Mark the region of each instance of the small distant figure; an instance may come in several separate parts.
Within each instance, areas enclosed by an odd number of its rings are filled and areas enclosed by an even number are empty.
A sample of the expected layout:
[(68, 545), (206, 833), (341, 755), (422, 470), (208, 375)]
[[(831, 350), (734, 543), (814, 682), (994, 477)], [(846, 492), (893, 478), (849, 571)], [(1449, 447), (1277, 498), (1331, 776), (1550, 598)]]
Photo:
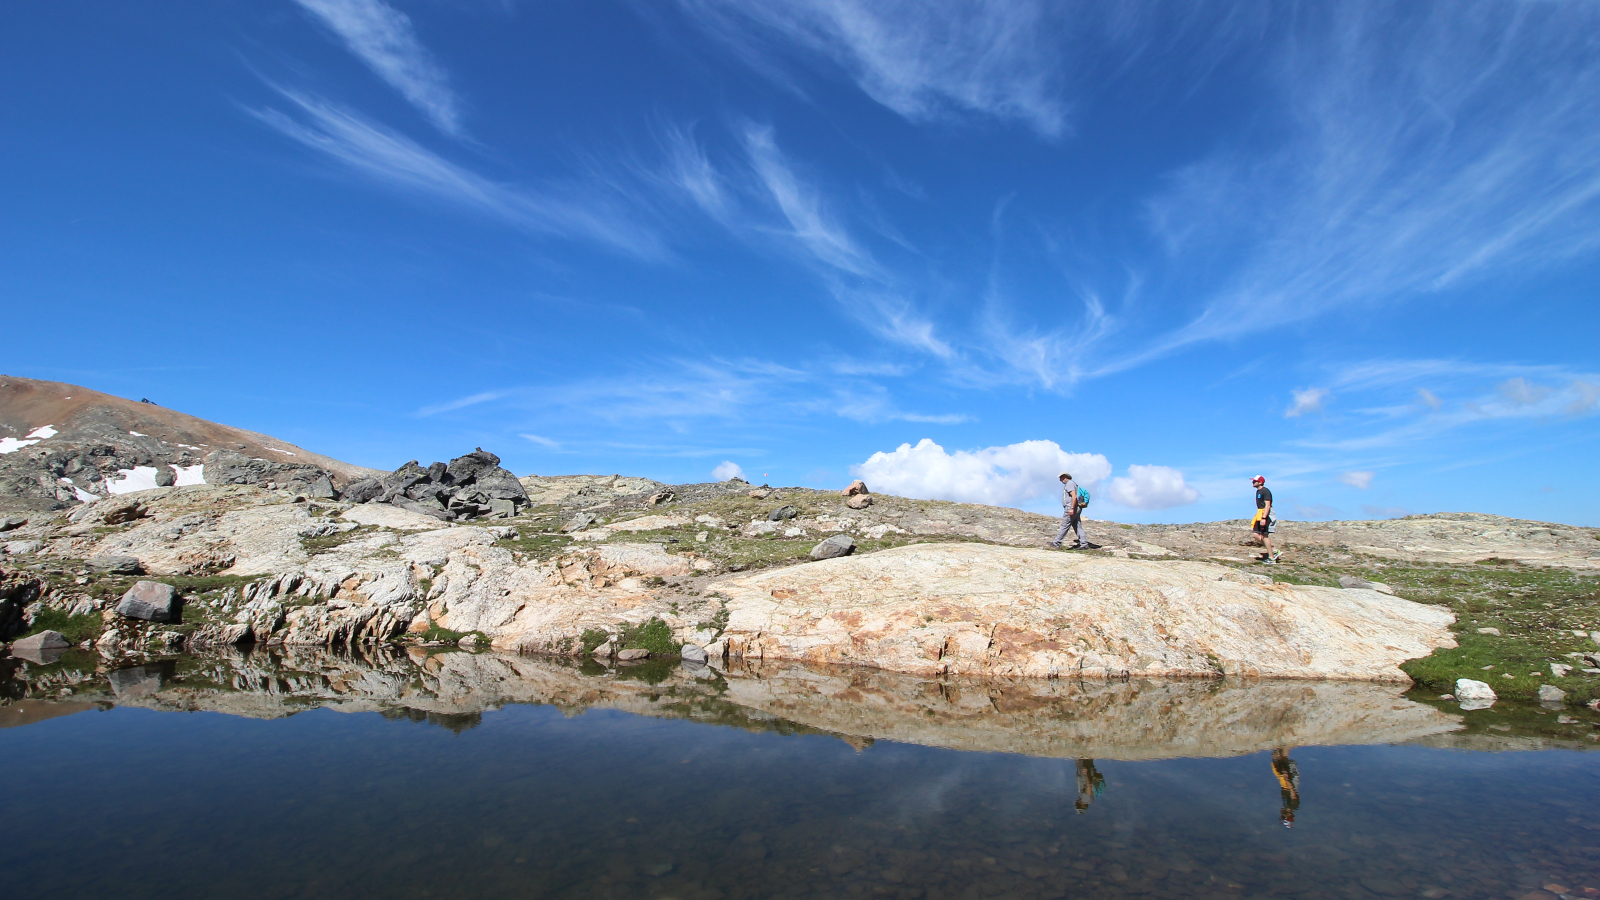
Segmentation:
[(1097, 771), (1093, 759), (1075, 759), (1078, 798), (1074, 805), (1076, 814), (1085, 814), (1093, 800), (1105, 792), (1105, 778)]
[(1288, 755), (1292, 748), (1277, 748), (1272, 751), (1272, 765), (1274, 774), (1280, 785), (1281, 800), (1280, 819), (1285, 828), (1293, 828), (1295, 814), (1300, 804), (1298, 766)]
[(1266, 479), (1259, 474), (1252, 479), (1252, 485), (1256, 488), (1255, 499), (1257, 511), (1252, 521), (1252, 536), (1264, 545), (1265, 551), (1260, 558), (1263, 563), (1276, 564), (1281, 556), (1281, 552), (1274, 552), (1272, 537), (1275, 530), (1277, 520), (1273, 512), (1273, 496), (1271, 490), (1265, 486)]
[(1076, 549), (1091, 549), (1090, 545), (1086, 538), (1081, 518), (1082, 509), (1087, 505), (1088, 492), (1075, 482), (1070, 473), (1063, 473), (1058, 477), (1063, 486), (1062, 501), (1064, 510), (1058, 534), (1048, 546), (1054, 549), (1061, 549), (1062, 542), (1072, 531), (1076, 533)]

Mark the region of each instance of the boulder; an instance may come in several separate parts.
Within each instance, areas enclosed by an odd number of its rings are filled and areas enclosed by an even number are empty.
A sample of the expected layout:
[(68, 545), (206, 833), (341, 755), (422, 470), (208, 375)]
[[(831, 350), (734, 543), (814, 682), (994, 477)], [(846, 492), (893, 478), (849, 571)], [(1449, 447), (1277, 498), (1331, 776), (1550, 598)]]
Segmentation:
[(865, 555), (836, 558), (717, 581), (706, 589), (722, 596), (730, 618), (721, 636), (733, 657), (866, 666), (924, 676), (955, 674), (1006, 677), (1210, 677), (1325, 678), (1409, 682), (1398, 664), (1455, 644), (1448, 627), (1455, 619), (1449, 610), (1370, 592), (1285, 584), (1247, 584), (1221, 578), (1231, 570), (1213, 563), (1133, 560), (968, 543), (908, 545)]
[(1347, 589), (1362, 589), (1373, 590), (1392, 595), (1393, 591), (1388, 584), (1369, 581), (1356, 576), (1344, 575), (1339, 578), (1340, 587)]
[(145, 504), (136, 499), (126, 498), (118, 498), (102, 501), (96, 505), (95, 509), (101, 521), (109, 525), (123, 524), (129, 522), (148, 517), (149, 513)]
[(680, 657), (686, 662), (703, 664), (707, 662), (708, 656), (705, 650), (698, 645), (691, 643), (685, 643), (680, 651)]
[(861, 495), (865, 495), (870, 493), (863, 481), (858, 479), (854, 481), (845, 489), (841, 492), (843, 496), (850, 497)]
[(609, 658), (613, 655), (614, 645), (609, 639), (598, 646), (593, 650), (591, 655), (595, 658), (604, 660)]
[(344, 501), (355, 503), (367, 503), (377, 498), (383, 491), (383, 483), (378, 478), (368, 476), (349, 483), (341, 496)]
[(25, 516), (15, 516), (0, 517), (0, 533), (14, 530), (27, 524), (28, 520)]
[(798, 511), (793, 505), (785, 505), (769, 512), (766, 520), (774, 522), (782, 521), (794, 518), (798, 516)]
[(1542, 704), (1551, 704), (1560, 705), (1564, 703), (1567, 692), (1551, 684), (1542, 684), (1538, 691), (1538, 698)]
[(650, 651), (642, 648), (622, 649), (616, 653), (617, 660), (622, 662), (643, 660), (650, 656)]
[(38, 552), (43, 546), (43, 542), (36, 540), (7, 541), (3, 546), (5, 553), (9, 555), (15, 555), (30, 554)]
[(530, 503), (522, 484), (508, 471), (499, 466), (499, 457), (478, 447), (474, 452), (459, 457), (448, 463), (435, 462), (425, 469), (414, 459), (388, 475), (358, 480), (347, 486), (343, 499), (361, 503), (385, 503), (445, 521), (477, 519), (488, 516), (508, 518)]
[(94, 557), (85, 560), (85, 567), (92, 572), (111, 575), (134, 575), (141, 574), (143, 570), (140, 560), (136, 557), (124, 555), (107, 555)]
[(1457, 679), (1454, 694), (1463, 709), (1470, 710), (1489, 708), (1498, 698), (1496, 694), (1488, 684), (1480, 681), (1469, 679)]
[(586, 513), (581, 513), (575, 516), (562, 526), (561, 531), (567, 533), (584, 530), (597, 521), (596, 517), (592, 514)]
[(826, 539), (815, 546), (810, 552), (811, 559), (816, 560), (830, 559), (850, 555), (856, 548), (856, 544), (852, 537), (846, 534), (837, 534)]
[(70, 643), (61, 633), (51, 630), (46, 630), (36, 634), (21, 638), (14, 642), (12, 646), (13, 652), (23, 652), (36, 653), (49, 650), (64, 650), (70, 647)]
[(847, 498), (846, 503), (847, 507), (854, 510), (861, 510), (870, 507), (874, 502), (872, 496), (865, 494), (860, 494)]
[(303, 495), (325, 499), (333, 499), (339, 496), (328, 473), (316, 466), (300, 463), (283, 463), (255, 458), (232, 450), (216, 450), (204, 456), (202, 473), (206, 484), (239, 484), (286, 490)]
[(140, 580), (126, 592), (116, 607), (116, 612), (124, 617), (156, 622), (176, 622), (181, 612), (181, 605), (173, 586), (158, 582)]

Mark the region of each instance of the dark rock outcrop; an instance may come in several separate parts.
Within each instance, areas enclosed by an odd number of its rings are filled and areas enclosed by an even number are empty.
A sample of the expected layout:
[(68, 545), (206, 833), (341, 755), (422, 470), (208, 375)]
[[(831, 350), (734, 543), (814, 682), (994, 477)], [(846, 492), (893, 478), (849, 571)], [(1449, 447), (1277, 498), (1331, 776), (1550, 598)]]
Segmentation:
[(207, 454), (204, 459), (203, 475), (207, 484), (237, 484), (275, 487), (322, 499), (334, 499), (339, 496), (328, 473), (313, 465), (294, 463), (283, 463), (250, 457), (236, 451), (218, 450)]
[(836, 534), (817, 544), (810, 552), (810, 559), (817, 560), (830, 559), (848, 555), (856, 549), (856, 542), (848, 534)]
[(435, 462), (425, 469), (414, 459), (388, 475), (361, 479), (348, 485), (342, 495), (344, 501), (359, 503), (382, 502), (446, 521), (513, 516), (530, 503), (526, 492), (514, 475), (499, 465), (500, 459), (494, 454), (479, 448), (448, 463)]
[(0, 571), (0, 642), (26, 629), (23, 619), (24, 609), (39, 599), (43, 591), (43, 583), (38, 577), (23, 575), (19, 573)]

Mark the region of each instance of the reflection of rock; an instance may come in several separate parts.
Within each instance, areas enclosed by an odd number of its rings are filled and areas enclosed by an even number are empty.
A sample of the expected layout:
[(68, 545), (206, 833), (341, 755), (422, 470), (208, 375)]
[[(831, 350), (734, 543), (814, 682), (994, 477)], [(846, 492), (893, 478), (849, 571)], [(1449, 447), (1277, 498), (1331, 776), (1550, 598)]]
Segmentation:
[(164, 678), (169, 676), (173, 666), (170, 660), (158, 663), (154, 663), (114, 670), (107, 676), (112, 693), (120, 700), (127, 701), (154, 695), (161, 689)]
[(457, 729), (475, 724), (479, 715), (509, 703), (552, 704), (570, 712), (602, 707), (655, 717), (684, 718), (762, 731), (834, 734), (862, 747), (881, 739), (963, 750), (1009, 752), (1052, 757), (1148, 758), (1237, 755), (1285, 745), (1391, 743), (1438, 735), (1459, 727), (1459, 718), (1401, 698), (1397, 687), (1363, 683), (1307, 683), (1220, 681), (982, 681), (956, 678), (935, 680), (857, 669), (814, 669), (792, 664), (718, 673), (705, 666), (650, 662), (597, 676), (557, 660), (491, 653), (371, 650), (354, 655), (304, 648), (271, 653), (226, 651), (111, 672), (108, 690), (117, 703), (166, 710), (205, 710), (258, 718), (283, 717), (313, 707), (376, 712)]
[(70, 645), (63, 635), (53, 630), (47, 630), (19, 639), (11, 645), (10, 652), (15, 656), (40, 664), (50, 664), (60, 659), (63, 653)]
[(865, 666), (929, 676), (943, 673), (1035, 677), (1213, 677), (1226, 673), (1279, 678), (1333, 678), (1410, 682), (1397, 664), (1455, 644), (1447, 627), (1455, 618), (1447, 609), (1419, 604), (1371, 591), (1249, 583), (1232, 569), (1208, 563), (1140, 561), (975, 544), (949, 543), (909, 546), (778, 569), (718, 582), (712, 589), (725, 598), (730, 615), (723, 637), (732, 657)]

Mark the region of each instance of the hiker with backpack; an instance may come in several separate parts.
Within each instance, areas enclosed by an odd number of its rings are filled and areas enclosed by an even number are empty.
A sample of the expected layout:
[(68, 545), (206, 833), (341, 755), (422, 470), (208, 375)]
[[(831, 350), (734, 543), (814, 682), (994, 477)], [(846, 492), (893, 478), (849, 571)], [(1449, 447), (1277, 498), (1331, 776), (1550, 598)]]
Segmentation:
[(1063, 473), (1058, 477), (1063, 486), (1062, 501), (1064, 511), (1057, 537), (1048, 545), (1054, 549), (1061, 549), (1063, 539), (1067, 537), (1070, 532), (1075, 531), (1077, 540), (1076, 549), (1090, 549), (1091, 545), (1086, 539), (1081, 519), (1082, 510), (1089, 505), (1089, 492), (1075, 482), (1069, 473)]

